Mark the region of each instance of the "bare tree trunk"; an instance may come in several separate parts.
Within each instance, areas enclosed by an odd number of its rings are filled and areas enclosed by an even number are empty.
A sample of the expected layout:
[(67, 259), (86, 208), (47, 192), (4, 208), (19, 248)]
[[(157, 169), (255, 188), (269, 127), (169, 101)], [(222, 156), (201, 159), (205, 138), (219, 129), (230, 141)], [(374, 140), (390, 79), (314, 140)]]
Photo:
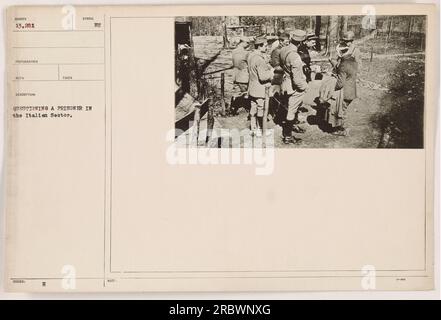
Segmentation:
[(346, 16), (343, 16), (342, 26), (341, 30), (343, 34), (347, 32), (348, 30), (348, 18), (350, 17)]
[(388, 32), (386, 42), (391, 38), (393, 30), (393, 16), (391, 16), (391, 17), (388, 28)]
[(329, 55), (330, 51), (330, 39), (329, 35), (330, 25), (330, 17), (328, 17), (328, 20), (326, 26), (326, 46), (325, 55)]
[(321, 16), (316, 16), (315, 19), (315, 35), (320, 38), (319, 39), (317, 42), (316, 49), (317, 47), (317, 51), (321, 51), (320, 35), (321, 29)]
[(332, 58), (334, 54), (337, 42), (338, 28), (338, 16), (330, 16), (329, 18), (327, 34), (328, 41), (327, 42), (327, 54)]
[(381, 34), (383, 35), (384, 33), (386, 36), (386, 40), (387, 38), (388, 29), (390, 18), (390, 16), (387, 16), (386, 20), (383, 24), (383, 26), (381, 30)]
[(336, 38), (336, 42), (339, 43), (340, 41), (342, 27), (343, 25), (341, 17), (339, 16), (337, 20), (337, 27)]
[(414, 17), (411, 16), (409, 19), (408, 30), (407, 38), (411, 38), (410, 37), (412, 33), (412, 29), (413, 25)]
[(312, 29), (313, 29), (313, 18), (311, 15), (309, 18), (309, 28)]
[[(387, 52), (388, 42), (389, 35), (389, 31), (390, 17), (388, 16), (385, 23), (386, 29), (385, 31), (386, 35), (384, 49), (384, 54), (388, 53)], [(384, 30), (384, 26), (382, 29), (382, 34)]]
[(228, 48), (229, 46), (229, 41), (227, 35), (227, 33), (226, 18), (224, 15), (222, 18), (223, 40), (223, 48)]

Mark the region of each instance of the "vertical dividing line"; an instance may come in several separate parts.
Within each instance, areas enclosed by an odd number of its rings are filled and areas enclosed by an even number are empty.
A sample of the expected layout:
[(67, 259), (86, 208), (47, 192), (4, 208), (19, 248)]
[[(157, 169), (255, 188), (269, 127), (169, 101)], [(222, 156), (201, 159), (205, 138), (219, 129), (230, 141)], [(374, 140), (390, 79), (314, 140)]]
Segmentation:
[(106, 250), (106, 212), (107, 200), (106, 196), (107, 192), (107, 111), (107, 94), (106, 96), (107, 89), (106, 82), (107, 84), (106, 69), (107, 68), (106, 61), (106, 15), (104, 15), (103, 24), (103, 37), (104, 43), (103, 41), (104, 53), (104, 208), (104, 228), (103, 232), (104, 238), (103, 250), (104, 248), (103, 261), (103, 287), (106, 287), (106, 257), (107, 259)]
[(112, 188), (113, 156), (113, 137), (112, 133), (113, 115), (113, 102), (112, 97), (113, 91), (112, 68), (112, 16), (109, 19), (110, 24), (109, 41), (110, 73), (110, 128), (109, 126), (110, 132), (110, 176), (109, 185), (110, 183), (109, 195), (110, 199), (109, 200), (109, 272), (112, 273), (112, 202), (113, 192)]

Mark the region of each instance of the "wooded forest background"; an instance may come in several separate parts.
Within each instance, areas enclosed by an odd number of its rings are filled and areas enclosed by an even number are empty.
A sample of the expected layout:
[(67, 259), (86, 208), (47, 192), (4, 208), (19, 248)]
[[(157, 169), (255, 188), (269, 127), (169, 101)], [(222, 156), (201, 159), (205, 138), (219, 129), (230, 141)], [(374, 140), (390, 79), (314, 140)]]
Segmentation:
[(396, 40), (419, 39), (420, 51), (424, 51), (425, 29), (425, 16), (417, 16), (410, 15), (406, 16), (235, 16), (201, 17), (186, 17), (176, 18), (192, 23), (192, 36), (223, 36), (224, 40), (224, 46), (229, 46), (232, 39), (240, 35), (251, 36), (255, 36), (263, 34), (272, 35), (276, 35), (279, 29), (287, 29), (291, 30), (298, 29), (313, 29), (316, 35), (320, 37), (321, 47), (328, 52), (332, 51), (333, 47), (345, 31), (353, 31), (356, 38), (361, 38), (369, 35), (373, 35), (377, 38), (382, 38), (386, 43), (390, 40)]
[[(311, 53), (312, 64), (318, 64), (325, 73), (332, 69), (329, 63), (329, 58), (335, 58), (336, 53), (335, 49), (345, 31), (353, 31), (355, 35), (354, 45), (360, 49), (362, 62), (357, 73), (357, 89), (359, 97), (352, 104), (349, 122), (351, 126), (351, 135), (345, 139), (333, 139), (312, 126), (303, 137), (304, 141), (299, 147), (410, 148), (422, 148), (424, 144), (424, 116), (426, 17), (413, 15), (365, 16), (245, 16), (176, 17), (175, 29), (176, 63), (175, 70), (182, 71), (182, 66), (186, 66), (186, 72), (179, 72), (196, 81), (191, 82), (187, 91), (201, 102), (209, 98), (215, 118), (226, 128), (237, 128), (246, 125), (246, 119), (234, 117), (223, 117), (226, 104), (231, 97), (234, 87), (231, 55), (241, 36), (255, 37), (263, 34), (267, 34), (269, 45), (276, 39), (278, 30), (283, 29), (290, 32), (296, 29), (312, 29), (319, 38), (318, 45)], [(179, 45), (187, 44), (189, 59), (181, 63), (179, 56)], [(178, 76), (177, 86), (183, 85)]]

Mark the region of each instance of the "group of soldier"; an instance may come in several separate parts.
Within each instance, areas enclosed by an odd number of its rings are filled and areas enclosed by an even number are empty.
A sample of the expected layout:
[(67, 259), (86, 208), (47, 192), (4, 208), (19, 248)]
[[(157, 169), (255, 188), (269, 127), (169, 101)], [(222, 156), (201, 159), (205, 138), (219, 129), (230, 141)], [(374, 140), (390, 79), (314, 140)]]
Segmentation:
[[(246, 37), (241, 37), (239, 43), (232, 53), (233, 64), (235, 75), (234, 82), (238, 89), (239, 93), (233, 96), (230, 109), (233, 113), (248, 102), (249, 108), (250, 129), (253, 135), (262, 136), (263, 121), (269, 121), (264, 119), (265, 97), (268, 93), (271, 98), (279, 103), (282, 111), (277, 113), (278, 122), (274, 121), (282, 127), (282, 139), (285, 144), (293, 144), (302, 139), (292, 133), (302, 133), (306, 130), (300, 126), (298, 114), (310, 81), (316, 79), (321, 80), (323, 75), (311, 71), (311, 65), (310, 50), (314, 49), (318, 38), (312, 30), (306, 31), (297, 29), (290, 32), (279, 30), (277, 40), (272, 43), (269, 48), (267, 36), (259, 36), (252, 41)], [(343, 136), (348, 134), (344, 122), (347, 107), (356, 96), (356, 82), (357, 71), (361, 62), (359, 50), (353, 45), (354, 33), (350, 31), (343, 35), (340, 43), (337, 47), (337, 59), (330, 61), (334, 69), (320, 87), (320, 93), (316, 102), (327, 109), (324, 120), (332, 126), (330, 133)]]

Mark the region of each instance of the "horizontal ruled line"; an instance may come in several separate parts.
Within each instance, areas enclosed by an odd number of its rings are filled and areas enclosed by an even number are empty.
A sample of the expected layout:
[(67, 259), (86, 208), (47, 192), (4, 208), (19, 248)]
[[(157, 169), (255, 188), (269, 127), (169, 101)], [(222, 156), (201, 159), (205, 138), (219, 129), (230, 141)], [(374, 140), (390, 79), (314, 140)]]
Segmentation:
[(22, 66), (25, 65), (29, 66), (44, 65), (104, 65), (104, 63), (15, 63), (12, 65), (18, 65)]
[(78, 46), (60, 47), (55, 47), (57, 46), (49, 47), (43, 47), (45, 46), (37, 47), (18, 47), (14, 46), (13, 49), (75, 49), (73, 48), (87, 49), (92, 48), (90, 49), (95, 49), (99, 48), (100, 49), (104, 49), (104, 47), (100, 46), (101, 47), (95, 46)]
[(22, 80), (14, 79), (11, 81), (18, 82), (95, 82), (104, 81), (104, 79), (100, 79), (84, 80), (86, 79), (80, 80)]
[(48, 32), (104, 32), (104, 30), (13, 30), (12, 32)]

